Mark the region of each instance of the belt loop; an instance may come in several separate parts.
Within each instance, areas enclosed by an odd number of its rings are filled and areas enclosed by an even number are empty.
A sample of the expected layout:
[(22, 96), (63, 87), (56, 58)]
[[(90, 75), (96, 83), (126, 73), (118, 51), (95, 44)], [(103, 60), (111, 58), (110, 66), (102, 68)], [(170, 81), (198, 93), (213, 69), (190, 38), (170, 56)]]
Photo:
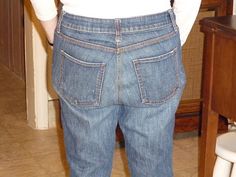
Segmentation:
[(57, 33), (60, 33), (61, 23), (62, 20), (65, 13), (65, 11), (61, 10), (61, 12), (58, 19), (57, 26)]
[(174, 13), (172, 9), (169, 9), (168, 11), (172, 24), (175, 31), (176, 33), (178, 31), (178, 27), (176, 23), (176, 18)]
[(119, 19), (115, 19), (115, 23), (116, 33), (116, 41), (118, 44), (121, 40), (121, 20)]

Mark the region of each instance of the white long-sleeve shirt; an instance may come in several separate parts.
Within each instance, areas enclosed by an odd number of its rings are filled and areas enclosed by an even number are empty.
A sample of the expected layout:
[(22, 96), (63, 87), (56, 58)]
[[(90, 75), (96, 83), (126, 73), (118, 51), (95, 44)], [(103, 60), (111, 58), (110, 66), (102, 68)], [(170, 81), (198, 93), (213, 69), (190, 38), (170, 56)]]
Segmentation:
[[(102, 18), (110, 19), (113, 18), (122, 18), (153, 14), (163, 12), (171, 8), (170, 1), (171, 0), (115, 0), (61, 0), (63, 6), (63, 10), (71, 14), (89, 17)], [(175, 0), (173, 7), (176, 17), (176, 22), (179, 27), (180, 33), (181, 44), (183, 45), (186, 40), (194, 22), (200, 7), (201, 0)], [(53, 18), (57, 15), (57, 9), (54, 0), (30, 0), (35, 10), (37, 16), (41, 21), (45, 21), (49, 20)]]

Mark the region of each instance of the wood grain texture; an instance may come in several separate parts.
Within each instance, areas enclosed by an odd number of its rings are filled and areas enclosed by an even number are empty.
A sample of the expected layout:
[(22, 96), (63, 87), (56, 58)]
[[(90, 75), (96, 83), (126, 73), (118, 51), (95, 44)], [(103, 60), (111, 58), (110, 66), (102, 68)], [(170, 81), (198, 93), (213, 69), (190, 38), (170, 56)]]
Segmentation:
[(235, 85), (236, 79), (235, 71), (236, 67), (235, 63), (236, 55), (235, 49), (236, 47), (236, 16), (227, 16), (225, 17), (221, 17), (207, 18), (201, 21), (200, 23), (202, 27), (201, 30), (205, 33), (204, 48), (204, 53), (203, 58), (204, 62), (203, 79), (203, 99), (202, 118), (200, 151), (199, 172), (199, 177), (212, 177), (212, 175), (215, 159), (215, 147), (218, 123), (219, 114), (236, 121), (236, 113), (235, 109), (236, 103), (235, 91), (236, 89)]
[(4, 64), (7, 67), (13, 72), (17, 75), (24, 80), (25, 78), (24, 57), (24, 20), (23, 11), (24, 13), (23, 4), (23, 0), (9, 0), (5, 1), (0, 1), (0, 56), (0, 63)]

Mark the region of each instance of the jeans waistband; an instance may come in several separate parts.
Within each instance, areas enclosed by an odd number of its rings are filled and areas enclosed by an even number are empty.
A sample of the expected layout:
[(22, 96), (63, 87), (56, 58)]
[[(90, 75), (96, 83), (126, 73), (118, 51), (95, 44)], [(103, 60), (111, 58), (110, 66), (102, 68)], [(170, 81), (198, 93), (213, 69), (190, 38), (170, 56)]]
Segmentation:
[(125, 33), (134, 32), (148, 30), (151, 28), (161, 28), (167, 25), (176, 24), (175, 21), (175, 17), (174, 13), (172, 9), (167, 10), (167, 11), (160, 13), (142, 16), (133, 17), (129, 18), (104, 19), (86, 17), (70, 14), (62, 10), (59, 20), (58, 32), (60, 32), (60, 28), (67, 28), (80, 31), (98, 33), (120, 33), (118, 32)]

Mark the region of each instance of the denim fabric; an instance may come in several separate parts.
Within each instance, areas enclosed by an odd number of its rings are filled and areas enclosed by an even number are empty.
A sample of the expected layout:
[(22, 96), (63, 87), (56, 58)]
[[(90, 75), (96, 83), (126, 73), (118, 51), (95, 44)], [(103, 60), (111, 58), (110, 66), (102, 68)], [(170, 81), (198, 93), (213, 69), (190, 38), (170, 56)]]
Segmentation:
[(129, 167), (132, 177), (173, 177), (172, 170), (172, 141), (175, 113), (179, 103), (185, 83), (185, 75), (181, 59), (181, 48), (178, 28), (175, 21), (175, 17), (172, 9), (162, 13), (138, 17), (115, 19), (101, 19), (76, 16), (62, 11), (55, 34), (53, 68), (53, 85), (60, 98), (61, 106), (61, 114), (64, 133), (67, 157), (70, 167), (71, 177), (110, 177), (113, 153), (115, 141), (115, 129), (118, 122), (124, 135)]

